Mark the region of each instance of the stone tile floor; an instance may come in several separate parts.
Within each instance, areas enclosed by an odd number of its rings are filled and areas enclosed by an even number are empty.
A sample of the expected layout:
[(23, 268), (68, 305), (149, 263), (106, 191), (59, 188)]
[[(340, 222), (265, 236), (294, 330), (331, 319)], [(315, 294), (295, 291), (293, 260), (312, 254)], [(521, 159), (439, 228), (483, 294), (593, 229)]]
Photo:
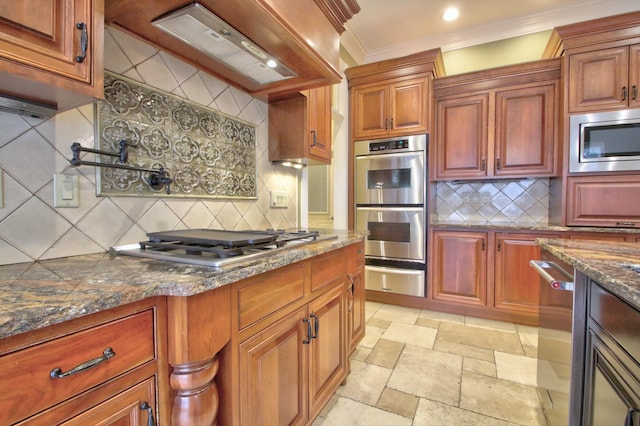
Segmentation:
[(340, 387), (327, 406), (312, 426), (390, 425), (546, 425), (536, 390), (536, 362), (537, 328), (444, 313), (366, 302), (366, 335), (351, 357), (351, 372), (345, 385)]

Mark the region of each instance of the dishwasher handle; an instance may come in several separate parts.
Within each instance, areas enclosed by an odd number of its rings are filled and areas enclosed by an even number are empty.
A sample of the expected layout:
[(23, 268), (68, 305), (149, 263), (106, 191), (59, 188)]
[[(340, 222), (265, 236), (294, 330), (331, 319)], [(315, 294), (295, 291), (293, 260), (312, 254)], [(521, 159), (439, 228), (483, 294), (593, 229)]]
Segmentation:
[[(530, 260), (530, 266), (534, 268), (553, 289), (569, 291), (573, 291), (574, 287), (573, 276), (567, 272), (555, 263), (553, 262), (541, 260)], [(554, 271), (556, 277), (554, 277), (549, 271)]]

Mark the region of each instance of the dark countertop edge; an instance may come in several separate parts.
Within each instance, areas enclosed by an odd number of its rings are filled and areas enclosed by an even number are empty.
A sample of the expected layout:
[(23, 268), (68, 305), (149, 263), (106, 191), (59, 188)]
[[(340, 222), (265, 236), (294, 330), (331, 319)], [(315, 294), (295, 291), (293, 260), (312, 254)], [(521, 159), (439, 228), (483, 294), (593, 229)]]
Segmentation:
[(640, 264), (640, 244), (617, 242), (537, 238), (536, 242), (540, 247), (572, 266), (578, 271), (595, 280), (609, 291), (640, 311), (640, 274), (621, 266), (628, 263)]
[[(146, 299), (159, 296), (191, 296), (215, 289), (248, 278), (360, 242), (364, 239), (364, 234), (346, 231), (336, 232), (337, 238), (310, 243), (279, 252), (258, 260), (250, 261), (246, 264), (235, 264), (216, 270), (206, 267), (179, 264), (166, 261), (127, 257), (126, 262), (137, 262), (150, 265), (159, 263), (166, 267), (170, 265), (178, 271), (175, 275), (179, 277), (188, 276), (189, 272), (180, 269), (191, 269), (195, 272), (188, 283), (180, 283), (179, 278), (173, 280), (167, 275), (167, 285), (153, 284), (127, 287), (124, 292), (119, 291), (120, 282), (92, 284), (99, 288), (95, 295), (83, 295), (84, 299), (77, 303), (43, 304), (38, 307), (36, 302), (23, 309), (14, 309), (7, 305), (0, 307), (0, 339), (24, 333)], [(0, 265), (0, 273), (3, 267), (23, 267), (26, 271), (32, 265), (51, 262), (80, 261), (87, 259), (91, 262), (116, 261), (126, 256), (111, 256), (107, 253), (101, 253), (9, 265)], [(115, 287), (110, 291), (104, 288)], [(30, 279), (30, 283), (38, 281)], [(42, 299), (48, 299), (46, 294)], [(35, 291), (30, 287), (29, 292)], [(70, 281), (62, 278), (61, 281)]]
[(527, 230), (544, 232), (573, 232), (596, 233), (640, 234), (640, 228), (625, 228), (603, 227), (571, 227), (555, 225), (523, 224), (502, 223), (470, 222), (432, 222), (429, 226), (434, 229), (453, 229), (457, 228), (462, 229), (469, 228), (495, 230)]

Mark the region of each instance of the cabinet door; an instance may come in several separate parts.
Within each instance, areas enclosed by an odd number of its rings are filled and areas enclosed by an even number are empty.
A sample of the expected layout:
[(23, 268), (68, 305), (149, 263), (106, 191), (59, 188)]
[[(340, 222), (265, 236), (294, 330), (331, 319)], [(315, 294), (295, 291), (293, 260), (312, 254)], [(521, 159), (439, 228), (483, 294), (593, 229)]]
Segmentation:
[(388, 93), (388, 87), (386, 84), (372, 87), (353, 88), (353, 93), (353, 126), (355, 139), (371, 139), (387, 135), (389, 123), (387, 117)]
[[(87, 57), (81, 62), (75, 59), (82, 53), (81, 43), (83, 30), (86, 34), (93, 34), (92, 0), (23, 0), (19, 1), (0, 1), (0, 56), (8, 60), (17, 62), (87, 83), (91, 83), (91, 50), (87, 49)], [(86, 24), (87, 30), (78, 28), (77, 24)]]
[(158, 419), (155, 400), (155, 381), (153, 377), (136, 385), (62, 424), (64, 426), (102, 425), (135, 426), (147, 424), (155, 424)]
[(487, 129), (488, 121), (488, 93), (464, 97), (437, 100), (436, 135), (436, 165), (435, 178), (440, 179), (460, 179), (487, 176), (486, 166), (488, 135)]
[(350, 294), (351, 300), (349, 314), (350, 338), (349, 353), (353, 352), (365, 334), (365, 300), (366, 294), (364, 276), (364, 268), (360, 268), (357, 273), (349, 275), (350, 283), (349, 283), (351, 295)]
[(390, 122), (389, 125), (390, 133), (395, 134), (400, 134), (413, 133), (421, 131), (426, 133), (428, 129), (428, 78), (425, 77), (391, 84), (389, 89), (390, 99), (389, 118)]
[(616, 351), (616, 344), (595, 325), (595, 329), (589, 329), (587, 337), (587, 349), (585, 375), (585, 386), (583, 424), (603, 425), (607, 424), (618, 425), (637, 425), (640, 418), (640, 378), (633, 375), (626, 367), (637, 369), (637, 362), (628, 356), (626, 352)]
[(343, 381), (347, 373), (347, 361), (346, 346), (347, 342), (346, 311), (346, 301), (343, 280), (339, 280), (333, 289), (309, 304), (309, 317), (312, 323), (312, 340), (310, 345), (309, 396), (310, 400), (309, 409), (310, 416), (314, 417), (332, 395), (339, 383)]
[(635, 174), (626, 176), (604, 176), (568, 177), (567, 218), (567, 225), (588, 226), (600, 226), (635, 227), (640, 226), (640, 180)]
[(496, 238), (496, 247), (494, 293), (494, 308), (507, 310), (531, 315), (533, 320), (537, 320), (536, 315), (538, 311), (540, 288), (540, 278), (537, 272), (529, 266), (529, 260), (540, 259), (541, 255), (540, 248), (535, 242), (535, 238), (559, 238), (559, 235), (547, 235), (503, 234), (497, 233)]
[(432, 288), (432, 298), (437, 300), (450, 301), (467, 304), (486, 306), (486, 297), (487, 233), (447, 231), (434, 231), (433, 236), (434, 258)]
[(327, 163), (331, 163), (331, 86), (327, 86), (309, 90), (308, 99), (309, 106), (308, 111), (309, 115), (308, 119), (309, 133), (309, 139), (308, 143), (309, 149), (309, 157), (316, 160)]
[(303, 424), (307, 418), (307, 392), (306, 387), (308, 366), (307, 361), (308, 343), (307, 327), (303, 321), (306, 317), (306, 310), (301, 308), (239, 345), (240, 379), (240, 415), (239, 424), (262, 425)]
[(628, 75), (629, 59), (627, 46), (570, 55), (569, 60), (569, 113), (617, 109), (626, 107), (628, 103)]
[(635, 108), (640, 107), (640, 44), (630, 46), (629, 54), (629, 85), (630, 89), (629, 102), (629, 106)]
[(494, 176), (549, 176), (554, 174), (555, 169), (554, 164), (556, 117), (556, 84), (550, 84), (496, 92), (496, 110)]

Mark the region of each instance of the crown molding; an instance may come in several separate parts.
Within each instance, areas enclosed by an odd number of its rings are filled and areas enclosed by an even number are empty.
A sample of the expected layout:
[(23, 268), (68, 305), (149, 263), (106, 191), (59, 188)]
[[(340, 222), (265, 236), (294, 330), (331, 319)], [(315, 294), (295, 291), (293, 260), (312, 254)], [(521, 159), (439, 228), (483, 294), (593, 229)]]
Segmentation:
[(346, 24), (347, 31), (341, 35), (343, 46), (359, 64), (370, 63), (408, 55), (421, 51), (440, 47), (443, 52), (539, 32), (550, 30), (555, 27), (624, 13), (633, 12), (639, 9), (638, 5), (628, 0), (586, 0), (574, 5), (559, 7), (537, 13), (519, 17), (497, 21), (460, 31), (440, 34), (413, 40), (407, 42), (370, 51), (366, 51), (363, 44)]

